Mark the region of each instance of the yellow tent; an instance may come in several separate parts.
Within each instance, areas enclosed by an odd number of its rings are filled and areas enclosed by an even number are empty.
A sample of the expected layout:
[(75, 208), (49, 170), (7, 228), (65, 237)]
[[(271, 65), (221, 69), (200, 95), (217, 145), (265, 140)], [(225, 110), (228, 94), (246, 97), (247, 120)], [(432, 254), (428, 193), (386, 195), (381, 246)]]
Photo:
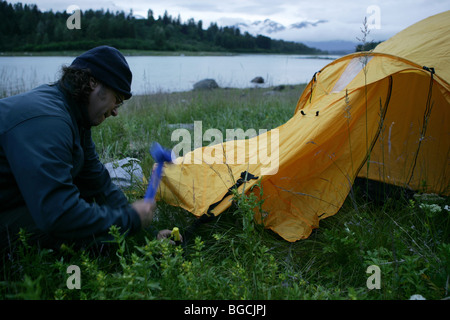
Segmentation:
[[(239, 190), (249, 192), (260, 179), (264, 198), (262, 211), (255, 214), (256, 219), (288, 241), (295, 241), (308, 237), (313, 229), (319, 227), (319, 221), (338, 212), (349, 192), (356, 177), (360, 176), (407, 188), (449, 195), (450, 115), (450, 10), (419, 22), (377, 46), (373, 52), (354, 53), (333, 61), (317, 73), (301, 95), (293, 117), (280, 127), (254, 137), (196, 149), (177, 160), (177, 165), (167, 166), (159, 190), (159, 198), (175, 206), (180, 206), (199, 217), (208, 212), (218, 215), (231, 205), (231, 196), (226, 196), (228, 189), (240, 181)], [(245, 179), (244, 171), (259, 179)]]

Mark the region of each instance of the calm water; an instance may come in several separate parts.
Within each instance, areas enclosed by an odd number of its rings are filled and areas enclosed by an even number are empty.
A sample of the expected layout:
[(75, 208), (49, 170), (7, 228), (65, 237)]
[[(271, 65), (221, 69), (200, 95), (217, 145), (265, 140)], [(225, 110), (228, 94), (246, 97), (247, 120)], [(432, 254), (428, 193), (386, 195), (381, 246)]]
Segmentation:
[[(266, 86), (285, 84), (296, 84), (309, 82), (314, 73), (332, 61), (337, 56), (329, 56), (315, 57), (295, 55), (236, 55), (230, 56), (140, 56), (126, 57), (133, 74), (132, 93), (137, 94), (153, 93), (161, 91), (165, 92), (186, 91), (191, 90), (196, 82), (206, 78), (214, 78), (220, 87), (233, 87), (242, 88), (254, 86), (250, 81), (255, 77), (260, 76), (264, 78)], [(0, 92), (15, 92), (30, 89), (40, 84), (55, 81), (59, 76), (59, 71), (62, 65), (69, 65), (75, 57), (0, 57)]]

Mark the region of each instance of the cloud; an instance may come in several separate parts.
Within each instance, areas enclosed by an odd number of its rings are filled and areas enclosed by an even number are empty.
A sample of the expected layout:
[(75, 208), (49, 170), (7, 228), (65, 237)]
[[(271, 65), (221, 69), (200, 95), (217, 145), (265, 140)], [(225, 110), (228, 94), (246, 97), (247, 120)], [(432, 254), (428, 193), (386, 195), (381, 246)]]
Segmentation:
[(220, 7), (217, 2), (212, 3), (210, 2), (207, 3), (198, 1), (190, 1), (186, 3), (178, 4), (176, 7), (184, 11), (186, 10), (192, 12), (217, 12), (221, 10)]

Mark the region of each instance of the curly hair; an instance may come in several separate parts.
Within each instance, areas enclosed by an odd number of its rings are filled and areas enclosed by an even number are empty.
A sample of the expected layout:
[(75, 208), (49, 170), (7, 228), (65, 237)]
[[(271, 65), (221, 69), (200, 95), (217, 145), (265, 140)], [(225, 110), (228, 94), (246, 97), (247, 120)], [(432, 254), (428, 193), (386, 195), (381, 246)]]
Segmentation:
[(62, 75), (59, 81), (61, 85), (76, 102), (80, 104), (87, 104), (89, 96), (93, 89), (90, 86), (90, 78), (92, 77), (91, 73), (89, 69), (79, 69), (66, 66), (62, 66)]

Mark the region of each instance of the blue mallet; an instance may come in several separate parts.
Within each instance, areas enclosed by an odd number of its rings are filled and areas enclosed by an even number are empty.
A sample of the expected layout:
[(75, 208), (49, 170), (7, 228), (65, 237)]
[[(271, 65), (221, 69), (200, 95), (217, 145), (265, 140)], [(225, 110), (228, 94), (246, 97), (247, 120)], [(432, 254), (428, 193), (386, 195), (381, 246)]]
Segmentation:
[(163, 167), (165, 162), (172, 163), (174, 158), (173, 154), (171, 150), (165, 149), (158, 143), (154, 142), (150, 149), (150, 153), (153, 158), (157, 164), (156, 168), (152, 174), (144, 200), (149, 201), (154, 201), (155, 196), (161, 179)]

